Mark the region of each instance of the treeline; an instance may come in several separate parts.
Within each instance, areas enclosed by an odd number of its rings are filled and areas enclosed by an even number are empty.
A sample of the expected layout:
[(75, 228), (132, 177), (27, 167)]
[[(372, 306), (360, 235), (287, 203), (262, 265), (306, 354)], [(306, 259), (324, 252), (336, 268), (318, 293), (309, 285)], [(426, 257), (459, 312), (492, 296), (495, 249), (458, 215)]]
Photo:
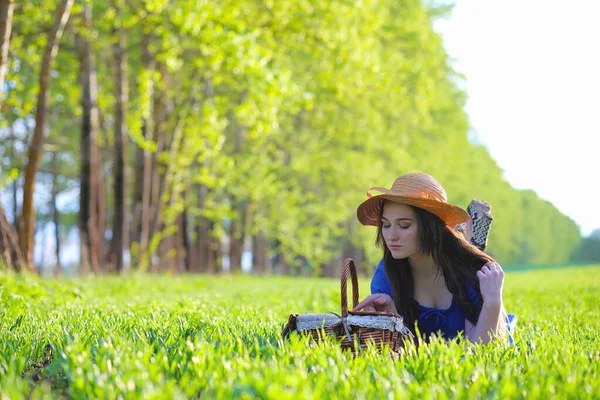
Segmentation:
[(600, 229), (595, 229), (589, 236), (584, 238), (576, 248), (573, 253), (572, 257), (572, 261), (576, 263), (590, 263), (600, 264)]
[(495, 218), (488, 251), (504, 263), (553, 263), (566, 261), (581, 239), (577, 224), (532, 192), (513, 189), (485, 148), (468, 139), (469, 125), (464, 109), (465, 95), (432, 23), (450, 8), (416, 0), (369, 0), (357, 2), (342, 0), (243, 0), (204, 1), (131, 0), (0, 2), (8, 28), (2, 27), (0, 151), (2, 155), (1, 249), (5, 263), (34, 270), (33, 253), (35, 232), (53, 225), (58, 266), (65, 239), (75, 229), (80, 237), (81, 272), (120, 272), (128, 265), (138, 270), (218, 273), (227, 259), (231, 272), (241, 269), (243, 251), (252, 253), (253, 272), (336, 275), (340, 257), (354, 257), (364, 269), (371, 269), (378, 258), (373, 229), (361, 227), (354, 213), (370, 185), (388, 186), (401, 173), (417, 170), (430, 173), (444, 185), (452, 202), (466, 207), (472, 197), (490, 201)]

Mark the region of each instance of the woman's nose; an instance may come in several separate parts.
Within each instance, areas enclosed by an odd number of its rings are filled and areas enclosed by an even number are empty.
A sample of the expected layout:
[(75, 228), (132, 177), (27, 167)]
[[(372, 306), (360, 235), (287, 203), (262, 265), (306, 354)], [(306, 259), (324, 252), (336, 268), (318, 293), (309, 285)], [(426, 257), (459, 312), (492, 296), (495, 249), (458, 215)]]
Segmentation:
[(393, 241), (398, 240), (398, 232), (396, 228), (390, 228), (388, 232), (388, 239), (389, 241)]

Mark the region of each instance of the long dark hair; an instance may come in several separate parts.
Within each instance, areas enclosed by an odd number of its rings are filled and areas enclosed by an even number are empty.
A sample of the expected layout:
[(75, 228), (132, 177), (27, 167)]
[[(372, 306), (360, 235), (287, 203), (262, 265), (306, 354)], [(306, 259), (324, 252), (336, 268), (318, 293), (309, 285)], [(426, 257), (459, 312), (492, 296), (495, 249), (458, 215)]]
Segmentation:
[[(474, 305), (469, 299), (466, 284), (469, 283), (477, 292), (481, 299), (479, 283), (476, 273), (486, 263), (494, 260), (467, 241), (462, 234), (449, 227), (437, 216), (423, 209), (411, 206), (415, 212), (419, 231), (418, 238), (421, 252), (427, 255), (431, 255), (443, 276), (447, 287), (453, 296), (456, 303), (465, 312), (467, 319), (476, 326), (481, 311), (482, 301)], [(394, 259), (385, 242), (382, 230), (381, 217), (378, 226), (376, 244), (383, 249), (384, 268), (392, 290), (394, 303), (399, 314), (403, 316), (405, 325), (414, 332), (415, 322), (418, 326), (419, 305), (414, 297), (414, 282), (411, 268), (408, 259)], [(384, 200), (380, 208), (382, 217), (385, 202)]]

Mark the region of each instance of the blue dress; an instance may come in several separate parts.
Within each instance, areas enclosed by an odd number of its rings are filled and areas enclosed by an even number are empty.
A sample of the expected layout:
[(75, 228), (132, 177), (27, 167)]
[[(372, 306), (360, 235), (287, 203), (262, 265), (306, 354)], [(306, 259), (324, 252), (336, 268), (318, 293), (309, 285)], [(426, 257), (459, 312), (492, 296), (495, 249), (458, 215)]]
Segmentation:
[[(420, 310), (418, 319), (421, 332), (427, 336), (436, 333), (440, 333), (444, 338), (449, 339), (455, 338), (459, 333), (465, 331), (465, 325), (466, 315), (453, 298), (450, 306), (446, 309), (439, 309), (427, 307), (419, 305)], [(373, 276), (371, 283), (371, 294), (384, 293), (392, 296), (392, 290), (386, 275), (382, 259), (379, 263)], [(473, 304), (480, 304), (482, 300), (478, 291), (469, 284), (466, 284), (469, 302)], [(513, 314), (508, 316), (507, 322), (510, 343), (513, 342), (512, 334), (516, 320)]]

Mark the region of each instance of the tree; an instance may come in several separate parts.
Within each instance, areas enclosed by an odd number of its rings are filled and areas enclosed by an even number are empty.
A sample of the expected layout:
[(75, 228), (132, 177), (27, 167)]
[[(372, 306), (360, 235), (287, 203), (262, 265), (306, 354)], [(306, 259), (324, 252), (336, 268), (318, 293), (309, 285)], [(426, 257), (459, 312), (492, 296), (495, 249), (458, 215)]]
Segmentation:
[(45, 127), (51, 65), (57, 53), (60, 39), (70, 15), (73, 0), (62, 0), (56, 10), (53, 24), (48, 36), (39, 76), (39, 91), (35, 119), (35, 128), (28, 152), (28, 160), (25, 175), (25, 180), (23, 192), (23, 202), (19, 233), (20, 248), (22, 252), (29, 269), (35, 271), (33, 263), (33, 254), (35, 223), (35, 219), (33, 203), (33, 195), (35, 187), (36, 172), (39, 166), (45, 133)]
[[(13, 0), (0, 0), (0, 113), (2, 113), (2, 102), (4, 94), (4, 80), (6, 72), (8, 60), (8, 54), (12, 25), (14, 2)], [(17, 240), (17, 235), (13, 228), (6, 218), (4, 211), (0, 204), (0, 259), (3, 259), (7, 266), (11, 268), (19, 269), (22, 262), (22, 258)], [(0, 165), (0, 172), (2, 168)]]
[[(55, 59), (49, 97), (48, 142), (67, 135), (66, 145), (59, 145), (59, 183), (67, 181), (81, 192), (82, 234), (97, 235), (98, 248), (102, 245), (104, 208), (110, 216), (112, 236), (108, 260), (117, 272), (123, 270), (125, 248), (130, 247), (132, 269), (219, 272), (222, 268), (222, 252), (227, 251), (232, 271), (239, 271), (245, 247), (252, 240), (253, 269), (258, 273), (335, 274), (343, 255), (365, 260), (358, 266), (365, 272), (374, 267), (382, 252), (373, 245), (374, 231), (357, 223), (354, 211), (370, 185), (389, 185), (401, 173), (418, 170), (434, 175), (447, 190), (451, 203), (466, 206), (473, 197), (490, 201), (496, 219), (490, 234), (489, 251), (503, 263), (516, 262), (540, 263), (565, 261), (580, 239), (576, 224), (534, 193), (516, 190), (503, 178), (503, 172), (484, 147), (471, 141), (460, 75), (452, 69), (441, 40), (431, 23), (446, 7), (427, 2), (317, 0), (264, 2), (233, 0), (210, 2), (147, 0), (105, 2), (90, 0), (75, 10), (84, 12), (84, 19), (71, 30), (78, 35), (78, 53), (71, 48), (74, 35), (67, 35)], [(48, 11), (56, 5), (37, 0), (23, 3), (14, 23), (4, 109), (9, 111), (4, 124), (19, 131), (19, 142), (29, 143), (22, 126), (28, 127), (35, 110), (36, 78), (43, 42), (36, 26), (50, 26)], [(115, 191), (101, 206), (103, 177), (92, 172), (102, 165), (98, 147), (110, 150), (111, 163), (105, 163), (106, 181)], [(22, 171), (20, 150), (2, 165)], [(60, 224), (67, 230), (77, 207), (61, 212)], [(93, 250), (98, 264), (103, 264), (103, 250)], [(80, 148), (71, 143), (79, 134), (84, 139)], [(82, 66), (80, 80), (75, 77), (77, 61)], [(48, 187), (52, 181), (45, 176), (38, 184)], [(81, 179), (69, 176), (81, 166)], [(15, 194), (23, 178), (13, 181)], [(45, 209), (37, 213), (48, 221)]]
[(101, 166), (98, 144), (99, 116), (96, 73), (94, 58), (90, 40), (86, 37), (92, 32), (92, 11), (91, 6), (84, 6), (81, 17), (83, 32), (76, 37), (78, 56), (80, 63), (82, 122), (81, 130), (80, 183), (80, 219), (79, 224), (82, 267), (85, 271), (90, 269), (96, 273), (101, 273), (104, 260), (102, 248), (104, 231), (100, 221), (99, 208), (100, 198), (104, 194), (99, 190), (101, 177), (99, 173)]
[(597, 230), (591, 234), (587, 237), (583, 238), (573, 252), (571, 256), (571, 261), (578, 263), (600, 263), (600, 230)]
[(12, 25), (14, 5), (14, 0), (0, 0), (0, 113), (2, 109), (2, 99), (4, 92), (4, 80), (6, 72), (8, 60), (8, 52), (10, 40)]
[(116, 0), (115, 5), (117, 12), (117, 19), (113, 28), (114, 42), (113, 46), (114, 68), (115, 105), (114, 114), (114, 180), (113, 184), (114, 208), (111, 245), (109, 259), (114, 265), (116, 272), (121, 272), (123, 268), (123, 253), (125, 248), (129, 246), (128, 228), (127, 198), (128, 194), (127, 187), (128, 183), (126, 171), (127, 149), (127, 137), (126, 114), (128, 99), (128, 83), (126, 67), (127, 63), (127, 57), (125, 49), (125, 39), (122, 18), (122, 1)]

